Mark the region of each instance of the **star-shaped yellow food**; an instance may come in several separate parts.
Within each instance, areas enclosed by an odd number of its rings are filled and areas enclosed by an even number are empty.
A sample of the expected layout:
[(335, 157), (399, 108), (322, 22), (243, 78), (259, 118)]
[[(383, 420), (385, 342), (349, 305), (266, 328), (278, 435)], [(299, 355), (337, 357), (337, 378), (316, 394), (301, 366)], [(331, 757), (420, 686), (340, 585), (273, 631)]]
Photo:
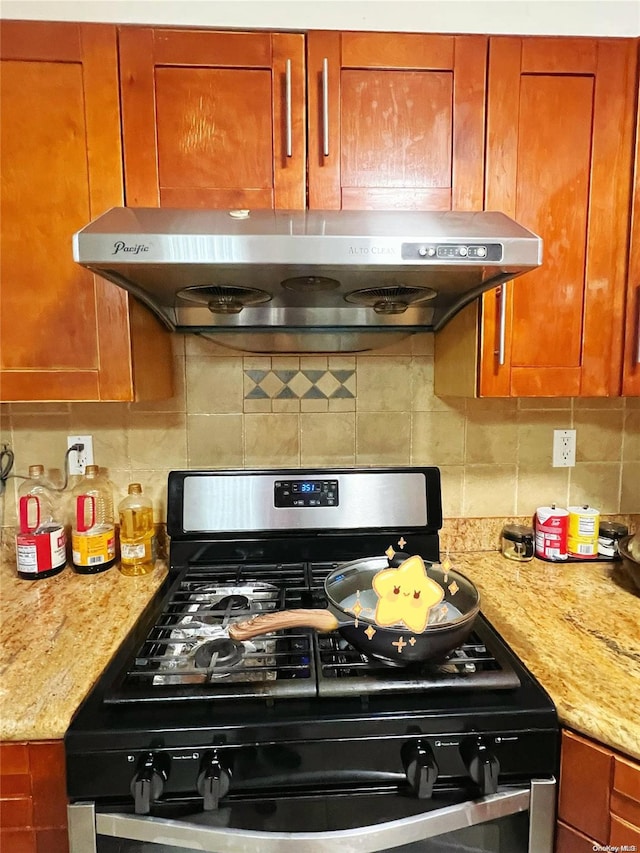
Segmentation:
[(444, 592), (440, 585), (428, 577), (422, 557), (414, 556), (406, 560), (397, 568), (383, 569), (374, 576), (372, 585), (378, 596), (375, 618), (379, 626), (389, 626), (401, 623), (417, 634), (425, 630), (431, 608), (443, 599)]

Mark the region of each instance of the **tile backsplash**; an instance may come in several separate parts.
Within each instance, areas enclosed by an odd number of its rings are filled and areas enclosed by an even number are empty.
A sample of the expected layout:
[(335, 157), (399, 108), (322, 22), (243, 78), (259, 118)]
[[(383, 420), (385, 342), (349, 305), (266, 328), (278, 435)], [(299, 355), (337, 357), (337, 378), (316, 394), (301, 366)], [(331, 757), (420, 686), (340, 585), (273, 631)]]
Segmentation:
[[(119, 500), (132, 480), (141, 482), (155, 502), (157, 521), (165, 521), (167, 472), (176, 468), (237, 468), (438, 465), (442, 473), (445, 517), (530, 516), (537, 505), (589, 503), (607, 514), (640, 513), (640, 398), (480, 400), (436, 397), (433, 392), (433, 335), (419, 334), (381, 350), (355, 355), (262, 356), (238, 353), (194, 336), (173, 336), (177, 392), (171, 400), (149, 403), (31, 403), (2, 405), (1, 439), (11, 444), (15, 454), (14, 473), (25, 473), (30, 464), (40, 463), (50, 470), (62, 467), (67, 433), (93, 435), (95, 462), (108, 471)], [(575, 468), (551, 468), (552, 430), (575, 427), (578, 436)], [(11, 479), (7, 490), (2, 525), (15, 525), (15, 491), (20, 480)]]

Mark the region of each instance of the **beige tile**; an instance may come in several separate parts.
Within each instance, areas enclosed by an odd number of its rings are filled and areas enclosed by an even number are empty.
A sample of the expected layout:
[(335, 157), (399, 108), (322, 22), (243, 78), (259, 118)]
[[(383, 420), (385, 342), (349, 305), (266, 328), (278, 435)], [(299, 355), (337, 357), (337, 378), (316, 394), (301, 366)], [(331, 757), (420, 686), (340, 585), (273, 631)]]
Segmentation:
[(299, 402), (299, 410), (302, 412), (328, 412), (330, 407), (329, 408), (330, 401), (326, 399), (301, 399)]
[(302, 466), (353, 466), (355, 462), (355, 413), (327, 413), (321, 414), (302, 414), (300, 420), (301, 437), (300, 435), (301, 462)]
[(622, 410), (611, 411), (581, 410), (574, 413), (574, 426), (576, 430), (576, 462), (601, 462), (616, 461), (621, 460), (623, 415)]
[(132, 471), (174, 468), (182, 468), (186, 466), (186, 415), (177, 413), (160, 413), (156, 414), (140, 413), (130, 413), (129, 430), (128, 428), (130, 465)]
[(625, 412), (624, 427), (623, 456), (624, 461), (636, 462), (640, 462), (640, 409), (636, 410), (629, 410)]
[(587, 504), (596, 508), (602, 513), (618, 513), (620, 509), (620, 496), (621, 464), (613, 462), (583, 462), (570, 469), (569, 505), (582, 505)]
[(435, 337), (434, 333), (418, 333), (411, 336), (410, 340), (411, 346), (411, 352), (413, 356), (428, 356), (433, 358), (435, 349)]
[(518, 408), (523, 411), (545, 409), (553, 410), (560, 409), (572, 410), (572, 398), (517, 398)]
[(34, 414), (51, 415), (68, 413), (70, 408), (70, 403), (66, 402), (28, 402), (20, 403), (15, 402), (2, 404), (3, 409), (6, 409), (6, 417), (10, 414), (19, 416), (26, 414)]
[[(243, 357), (243, 352), (219, 344), (200, 335), (188, 334), (184, 336), (185, 354), (188, 361), (190, 357), (200, 358), (203, 357), (219, 357), (227, 358), (235, 356), (241, 358)], [(229, 339), (230, 341), (234, 338), (230, 335)]]
[(291, 466), (296, 468), (299, 464), (299, 415), (286, 413), (280, 414), (247, 414), (244, 419), (245, 425), (245, 440), (244, 459), (246, 467), (265, 467), (270, 468)]
[[(275, 372), (270, 371), (261, 382), (260, 386), (262, 389), (273, 401), (285, 386), (285, 383), (277, 376)], [(292, 391), (297, 394), (296, 388), (294, 387), (296, 378), (301, 377), (301, 374), (297, 374), (293, 379), (290, 385)], [(307, 387), (311, 384), (306, 379)]]
[(11, 420), (12, 432), (11, 445), (15, 456), (13, 473), (27, 474), (28, 467), (33, 464), (41, 464), (48, 468), (62, 469), (67, 448), (67, 436), (71, 430), (68, 413), (60, 414), (13, 414)]
[(302, 401), (298, 399), (273, 399), (271, 402), (271, 411), (280, 413), (283, 412), (296, 413), (301, 410)]
[(640, 397), (626, 397), (625, 400), (625, 406), (626, 410), (635, 410), (640, 409)]
[[(301, 360), (299, 356), (293, 355), (281, 355), (275, 356), (275, 355), (271, 357), (272, 365), (272, 370), (301, 370)], [(325, 367), (322, 369), (326, 369), (326, 357), (324, 360)]]
[(263, 370), (267, 371), (271, 370), (271, 357), (269, 356), (249, 355), (251, 356), (244, 356), (243, 361), (243, 370)]
[[(243, 405), (244, 413), (268, 413), (272, 411), (272, 405), (273, 401), (269, 398), (266, 399), (263, 398), (259, 399), (245, 399)], [(296, 403), (298, 401), (292, 401)]]
[(356, 359), (355, 355), (329, 355), (327, 360), (328, 364), (328, 369), (332, 371), (337, 370), (355, 370), (356, 366)]
[(328, 368), (328, 359), (327, 355), (311, 355), (307, 356), (301, 356), (299, 359), (299, 370), (319, 370), (326, 371)]
[(532, 517), (537, 507), (554, 504), (565, 508), (568, 504), (570, 468), (551, 468), (548, 464), (533, 467), (523, 466), (518, 467), (516, 514)]
[(462, 507), (464, 476), (464, 468), (460, 465), (440, 465), (442, 497), (443, 516), (446, 518), (456, 518), (462, 516)]
[(243, 380), (242, 359), (238, 357), (219, 358), (188, 358), (186, 364), (186, 380), (187, 410), (188, 414), (203, 413), (211, 414), (222, 413), (241, 413), (243, 409)]
[(172, 397), (165, 400), (143, 401), (135, 402), (130, 404), (130, 409), (134, 411), (163, 412), (186, 412), (186, 394), (185, 381), (186, 361), (184, 356), (175, 356), (173, 360), (173, 379), (174, 391)]
[(640, 461), (628, 462), (624, 463), (622, 471), (621, 497), (620, 504), (620, 512), (625, 513), (640, 513)]
[(184, 358), (186, 348), (185, 339), (188, 335), (175, 333), (170, 336), (171, 347), (173, 356)]
[(462, 465), (464, 458), (464, 443), (465, 421), (461, 414), (453, 412), (441, 411), (415, 412), (411, 414), (411, 463), (417, 465)]
[(433, 358), (425, 356), (417, 356), (412, 358), (410, 366), (411, 388), (411, 411), (431, 411), (440, 407), (439, 399), (434, 394), (434, 367)]
[(490, 413), (497, 417), (501, 417), (505, 419), (516, 420), (516, 413), (518, 408), (516, 399), (493, 398), (467, 398), (466, 403), (467, 416), (471, 417), (477, 414)]
[(465, 449), (465, 463), (470, 464), (477, 464), (515, 462), (517, 454), (518, 427), (514, 411), (510, 409), (505, 410), (500, 406), (495, 408), (474, 407), (474, 411), (467, 417)]
[(92, 435), (93, 439), (94, 458), (95, 464), (112, 468), (127, 468), (129, 464), (129, 451), (127, 439), (127, 426), (129, 414), (129, 405), (125, 403), (72, 403), (70, 417), (70, 428), (72, 433), (83, 435)]
[(187, 463), (189, 467), (216, 468), (238, 468), (243, 466), (243, 416), (235, 414), (199, 415), (195, 414), (187, 417)]
[(515, 510), (517, 470), (515, 464), (494, 465), (465, 465), (465, 475), (463, 499), (463, 515), (467, 517), (489, 517), (514, 514)]
[(531, 470), (536, 469), (546, 471), (552, 465), (553, 433), (554, 429), (571, 429), (571, 411), (553, 410), (521, 410), (518, 414), (518, 435), (517, 439), (518, 449), (517, 458), (519, 465)]
[[(386, 343), (387, 339), (386, 334), (381, 332), (378, 337), (378, 341), (373, 349), (360, 352), (356, 356), (366, 358), (370, 356), (377, 357), (384, 357), (404, 355), (407, 356), (411, 355), (412, 349), (412, 341), (413, 335), (410, 334), (405, 337), (395, 341), (391, 339)], [(392, 337), (395, 332), (391, 332)]]
[(390, 412), (378, 412), (374, 413), (356, 413), (356, 465), (405, 465), (410, 464), (410, 448), (411, 418), (408, 413)]
[(594, 398), (575, 398), (573, 402), (574, 406), (574, 411), (589, 410), (612, 410), (624, 408), (624, 398), (618, 397), (602, 398), (604, 397), (596, 397)]
[(331, 412), (352, 412), (356, 410), (356, 398), (333, 398), (328, 401), (328, 410)]
[(357, 408), (359, 412), (408, 412), (411, 407), (411, 380), (409, 371), (410, 359), (402, 356), (392, 356), (385, 358), (362, 358), (358, 355), (357, 364)]

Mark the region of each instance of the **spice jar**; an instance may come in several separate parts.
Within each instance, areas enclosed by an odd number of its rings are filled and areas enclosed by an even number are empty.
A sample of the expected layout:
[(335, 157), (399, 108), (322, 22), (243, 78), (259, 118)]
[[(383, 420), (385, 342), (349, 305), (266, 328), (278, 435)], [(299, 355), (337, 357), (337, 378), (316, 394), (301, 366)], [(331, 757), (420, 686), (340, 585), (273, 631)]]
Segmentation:
[(528, 561), (532, 559), (534, 555), (534, 532), (533, 528), (528, 526), (515, 524), (508, 524), (503, 527), (501, 534), (501, 551), (504, 556), (515, 561)]

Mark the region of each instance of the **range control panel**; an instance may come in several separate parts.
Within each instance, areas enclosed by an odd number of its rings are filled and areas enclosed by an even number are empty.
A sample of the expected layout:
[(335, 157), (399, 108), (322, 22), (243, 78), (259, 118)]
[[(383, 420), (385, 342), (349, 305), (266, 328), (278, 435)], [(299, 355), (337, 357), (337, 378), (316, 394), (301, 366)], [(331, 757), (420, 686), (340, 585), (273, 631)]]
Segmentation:
[(319, 507), (326, 506), (335, 507), (339, 505), (338, 488), (338, 480), (311, 479), (276, 481), (274, 485), (274, 507)]
[(438, 243), (403, 243), (401, 252), (403, 260), (421, 260), (429, 261), (440, 260), (481, 261), (500, 262), (503, 257), (503, 246), (499, 243), (488, 243), (478, 244), (464, 243), (454, 244), (448, 243), (444, 244)]

